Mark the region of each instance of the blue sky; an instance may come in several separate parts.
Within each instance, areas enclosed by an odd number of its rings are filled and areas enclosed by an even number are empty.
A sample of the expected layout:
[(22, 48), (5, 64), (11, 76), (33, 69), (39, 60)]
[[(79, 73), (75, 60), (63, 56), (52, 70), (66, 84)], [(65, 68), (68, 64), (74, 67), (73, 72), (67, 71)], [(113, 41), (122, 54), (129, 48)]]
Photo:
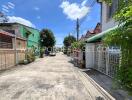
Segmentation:
[(16, 21), (25, 24), (29, 26), (34, 27), (40, 30), (43, 28), (47, 28), (52, 30), (54, 33), (56, 37), (57, 43), (55, 44), (62, 44), (63, 42), (64, 37), (68, 35), (70, 33), (76, 36), (75, 30), (75, 26), (76, 20), (75, 22), (76, 17), (83, 21), (80, 28), (80, 36), (88, 30), (90, 30), (96, 26), (97, 22), (101, 21), (100, 20), (100, 5), (96, 3), (95, 3), (93, 7), (89, 7), (90, 2), (88, 2), (93, 0), (25, 0), (0, 0), (0, 11), (2, 11), (8, 16), (9, 16), (11, 22), (14, 21)]

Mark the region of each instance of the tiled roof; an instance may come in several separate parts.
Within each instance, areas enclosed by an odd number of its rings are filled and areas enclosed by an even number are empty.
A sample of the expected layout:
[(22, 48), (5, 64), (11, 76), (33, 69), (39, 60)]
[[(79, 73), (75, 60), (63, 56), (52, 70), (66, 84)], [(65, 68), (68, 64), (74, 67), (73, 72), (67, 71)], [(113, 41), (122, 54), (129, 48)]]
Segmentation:
[(101, 24), (99, 23), (97, 23), (96, 28), (95, 26), (94, 30), (88, 30), (86, 34), (84, 36), (83, 34), (80, 40), (83, 38), (84, 40), (84, 38), (88, 38), (95, 35), (99, 33), (101, 33)]

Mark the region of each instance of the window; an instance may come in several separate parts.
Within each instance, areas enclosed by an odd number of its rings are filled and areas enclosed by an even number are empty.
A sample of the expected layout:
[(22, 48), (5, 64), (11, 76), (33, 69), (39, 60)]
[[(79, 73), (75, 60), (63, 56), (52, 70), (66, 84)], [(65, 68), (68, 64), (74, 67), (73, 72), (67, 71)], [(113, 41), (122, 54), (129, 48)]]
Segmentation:
[(9, 36), (4, 35), (0, 34), (0, 48), (7, 49), (12, 49), (13, 47), (12, 42), (12, 38)]
[(107, 13), (108, 11), (107, 15), (107, 19), (108, 21), (111, 17), (112, 19), (112, 17), (118, 8), (118, 2), (120, 1), (116, 0), (113, 0), (111, 5), (107, 5)]

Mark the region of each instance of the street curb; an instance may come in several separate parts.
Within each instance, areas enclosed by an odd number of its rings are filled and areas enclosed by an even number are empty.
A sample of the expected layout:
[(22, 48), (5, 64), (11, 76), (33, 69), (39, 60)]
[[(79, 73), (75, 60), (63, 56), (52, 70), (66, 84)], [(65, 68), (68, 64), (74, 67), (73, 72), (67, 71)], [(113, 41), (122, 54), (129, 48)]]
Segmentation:
[[(90, 89), (89, 88), (86, 84), (86, 82), (83, 82), (85, 81), (83, 80), (88, 81), (101, 93), (105, 98), (104, 100), (117, 100), (113, 97), (99, 85), (90, 77), (85, 73), (80, 70), (76, 68), (75, 70), (77, 71), (75, 71), (78, 75), (79, 73), (80, 78), (83, 78), (80, 80), (82, 80), (84, 85), (85, 85), (86, 89)], [(100, 100), (100, 99), (99, 98), (99, 100)], [(101, 98), (101, 100), (102, 100), (102, 99)], [(85, 84), (84, 84), (84, 83), (85, 83)]]

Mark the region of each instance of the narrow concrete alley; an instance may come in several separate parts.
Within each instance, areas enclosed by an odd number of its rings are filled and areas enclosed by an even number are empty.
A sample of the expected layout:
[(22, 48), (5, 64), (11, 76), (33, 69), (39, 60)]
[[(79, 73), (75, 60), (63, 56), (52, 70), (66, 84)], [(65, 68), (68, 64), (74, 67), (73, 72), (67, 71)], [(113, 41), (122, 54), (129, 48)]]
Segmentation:
[[(99, 96), (104, 98), (104, 100), (113, 100), (115, 99), (108, 94), (108, 93), (102, 92), (94, 85), (93, 85), (91, 81), (87, 80), (75, 67), (70, 62), (70, 58), (65, 55), (61, 54), (63, 53), (58, 53), (57, 56), (53, 57), (46, 57), (41, 59), (37, 59), (34, 63), (28, 64), (29, 65), (18, 66), (10, 70), (5, 71), (0, 74), (0, 100), (98, 100)], [(107, 93), (108, 95), (106, 96)], [(108, 98), (106, 97), (109, 96)]]

